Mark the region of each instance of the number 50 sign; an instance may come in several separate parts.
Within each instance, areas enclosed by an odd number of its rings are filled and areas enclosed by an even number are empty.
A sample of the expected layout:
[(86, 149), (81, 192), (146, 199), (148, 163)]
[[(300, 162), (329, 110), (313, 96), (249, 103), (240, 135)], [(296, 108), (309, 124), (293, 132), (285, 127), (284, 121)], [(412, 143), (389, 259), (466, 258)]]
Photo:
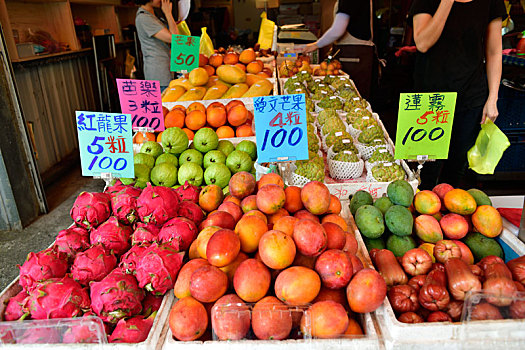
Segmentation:
[(175, 72), (186, 71), (190, 71), (193, 69), (198, 67), (199, 59), (200, 37), (196, 36), (172, 35), (171, 52), (171, 57), (170, 70)]
[(254, 113), (256, 140), (258, 155), (258, 162), (270, 162), (308, 159), (308, 145), (306, 113), (305, 98), (305, 94), (297, 94), (293, 95), (273, 96), (258, 97), (254, 99)]

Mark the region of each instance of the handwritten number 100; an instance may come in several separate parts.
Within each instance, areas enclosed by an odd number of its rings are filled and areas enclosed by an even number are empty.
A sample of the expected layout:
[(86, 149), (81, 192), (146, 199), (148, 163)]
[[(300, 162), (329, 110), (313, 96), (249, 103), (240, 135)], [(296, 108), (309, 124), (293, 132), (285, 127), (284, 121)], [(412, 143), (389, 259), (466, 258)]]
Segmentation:
[[(427, 136), (427, 131), (423, 129), (417, 129), (413, 132), (414, 127), (410, 127), (407, 131), (403, 139), (402, 144), (403, 145), (405, 145), (407, 140), (410, 136), (410, 139), (415, 142), (419, 142)], [(439, 139), (444, 136), (444, 132), (443, 128), (439, 127), (437, 127), (433, 129), (428, 133), (428, 137), (431, 141), (435, 141)]]
[(109, 168), (113, 165), (113, 169), (117, 171), (121, 171), (125, 168), (127, 164), (127, 160), (123, 158), (117, 158), (114, 163), (112, 158), (106, 156), (102, 158), (99, 161), (99, 156), (95, 156), (90, 164), (88, 168), (90, 171), (94, 169), (93, 168), (97, 163), (98, 161), (98, 168), (105, 170)]
[(148, 127), (155, 130), (160, 126), (160, 120), (157, 116), (149, 120), (149, 126), (148, 123), (148, 118), (141, 116), (141, 117), (137, 119), (138, 115), (135, 115), (132, 120), (132, 122), (133, 126), (142, 127)]
[[(301, 140), (303, 135), (303, 131), (299, 127), (295, 127), (286, 138), (288, 133), (284, 128), (279, 130), (273, 134), (270, 140), (271, 145), (275, 148), (279, 148), (283, 144), (287, 138), (288, 145), (292, 146), (296, 146)], [(265, 132), (264, 138), (261, 150), (264, 151), (266, 147), (268, 141), (270, 130), (267, 129)]]

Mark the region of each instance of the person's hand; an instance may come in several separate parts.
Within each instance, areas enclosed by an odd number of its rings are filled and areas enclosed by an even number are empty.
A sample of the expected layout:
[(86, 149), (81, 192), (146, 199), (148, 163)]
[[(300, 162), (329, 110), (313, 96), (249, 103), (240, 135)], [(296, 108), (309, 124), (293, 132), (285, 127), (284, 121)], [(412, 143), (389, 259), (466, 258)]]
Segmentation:
[(171, 15), (172, 15), (172, 5), (171, 0), (161, 0), (161, 9), (166, 16)]
[(317, 46), (316, 42), (313, 43), (305, 45), (307, 46), (303, 49), (302, 53), (307, 53), (312, 52), (316, 50), (318, 50), (318, 46)]
[(489, 119), (494, 123), (499, 114), (498, 112), (497, 105), (497, 99), (493, 99), (489, 98), (484, 106), (483, 111), (483, 113), (482, 117), (481, 124), (485, 123), (486, 120)]

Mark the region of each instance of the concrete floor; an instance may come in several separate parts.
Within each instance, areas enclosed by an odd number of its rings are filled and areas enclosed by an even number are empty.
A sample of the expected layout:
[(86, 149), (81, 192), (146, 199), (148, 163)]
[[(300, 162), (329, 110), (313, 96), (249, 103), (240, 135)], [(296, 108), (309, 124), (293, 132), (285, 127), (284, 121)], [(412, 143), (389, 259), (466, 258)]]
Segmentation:
[(36, 252), (44, 249), (51, 245), (60, 230), (67, 228), (72, 222), (69, 212), (78, 194), (82, 191), (102, 191), (105, 183), (101, 180), (96, 180), (80, 177), (80, 170), (73, 170), (59, 182), (46, 188), (46, 194), (50, 211), (48, 214), (40, 216), (37, 220), (27, 227), (22, 230), (14, 231), (0, 231), (0, 292), (14, 279), (18, 276), (19, 271), (16, 265), (24, 262), (29, 252)]

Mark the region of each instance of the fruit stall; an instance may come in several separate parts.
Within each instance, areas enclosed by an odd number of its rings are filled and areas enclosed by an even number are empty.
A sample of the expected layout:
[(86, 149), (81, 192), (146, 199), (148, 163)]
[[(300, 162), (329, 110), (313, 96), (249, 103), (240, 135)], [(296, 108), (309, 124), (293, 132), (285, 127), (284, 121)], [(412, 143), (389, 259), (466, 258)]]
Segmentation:
[[(336, 60), (311, 66), (307, 58), (283, 62), (276, 68), (274, 60), (260, 60), (261, 53), (251, 48), (237, 52), (225, 49), (207, 57), (200, 54), (199, 67), (172, 81), (161, 97), (165, 131), (137, 130), (133, 137), (133, 177), (112, 179), (101, 192), (81, 192), (70, 210), (71, 217), (50, 247), (30, 254), (19, 268), (21, 274), (0, 295), (0, 344), (15, 349), (30, 347), (55, 349), (63, 346), (84, 348), (189, 349), (212, 348), (239, 349), (249, 347), (284, 349), (294, 348), (353, 349), (467, 348), (496, 347), (519, 348), (525, 321), (525, 245), (503, 227), (501, 216), (485, 193), (474, 188), (467, 191), (442, 183), (431, 191), (417, 191), (418, 181), (404, 160), (394, 160), (394, 145), (380, 119)], [(257, 97), (304, 94), (308, 157), (286, 163), (260, 162), (255, 123)]]

